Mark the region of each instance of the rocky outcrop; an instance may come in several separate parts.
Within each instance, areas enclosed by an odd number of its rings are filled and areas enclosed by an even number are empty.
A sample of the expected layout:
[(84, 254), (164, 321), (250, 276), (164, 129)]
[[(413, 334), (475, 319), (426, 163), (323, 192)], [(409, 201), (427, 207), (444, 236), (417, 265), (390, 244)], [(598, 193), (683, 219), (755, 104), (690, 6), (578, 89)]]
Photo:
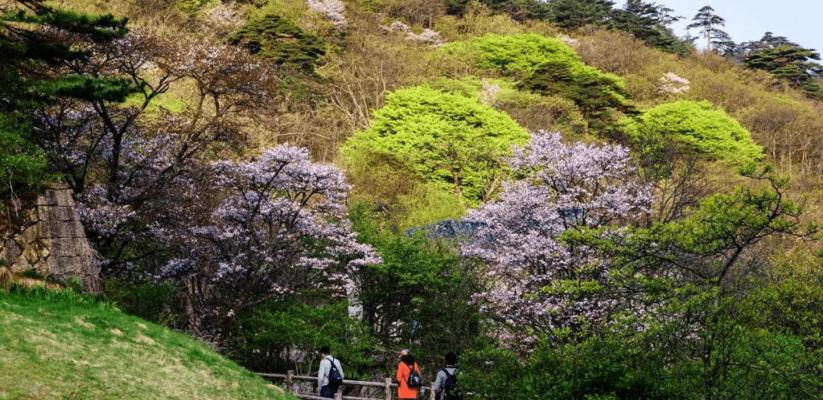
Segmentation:
[(26, 212), (22, 223), (18, 228), (4, 232), (0, 241), (0, 254), (4, 263), (12, 272), (19, 273), (33, 269), (42, 275), (65, 281), (70, 277), (78, 278), (86, 290), (94, 292), (99, 290), (99, 271), (97, 265), (98, 256), (88, 242), (83, 227), (75, 210), (75, 205), (71, 190), (64, 185), (50, 185)]

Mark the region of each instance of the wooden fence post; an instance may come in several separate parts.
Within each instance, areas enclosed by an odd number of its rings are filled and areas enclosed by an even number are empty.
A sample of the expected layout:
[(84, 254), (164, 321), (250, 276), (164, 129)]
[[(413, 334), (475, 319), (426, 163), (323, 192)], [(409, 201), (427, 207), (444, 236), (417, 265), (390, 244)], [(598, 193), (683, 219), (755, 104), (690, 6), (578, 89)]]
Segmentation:
[(430, 392), (429, 399), (432, 400), (436, 400), (436, 393), (433, 386), (430, 387)]
[(392, 400), (391, 385), (392, 381), (391, 378), (385, 378), (385, 400)]
[(287, 371), (286, 382), (286, 389), (289, 394), (293, 393), (293, 378), (294, 374), (292, 369)]

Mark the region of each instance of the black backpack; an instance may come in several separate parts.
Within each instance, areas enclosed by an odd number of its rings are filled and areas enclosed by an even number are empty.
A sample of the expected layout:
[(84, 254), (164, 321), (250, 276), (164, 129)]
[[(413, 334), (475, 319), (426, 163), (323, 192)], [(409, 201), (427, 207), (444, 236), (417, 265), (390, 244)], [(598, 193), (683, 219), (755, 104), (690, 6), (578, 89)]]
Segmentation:
[(419, 373), (415, 368), (415, 364), (409, 366), (410, 370), (409, 375), (407, 381), (407, 386), (410, 388), (418, 388), (422, 387), (422, 379)]
[(455, 369), (455, 374), (450, 374), (446, 368), (443, 368), (442, 370), (446, 376), (446, 380), (439, 400), (460, 400), (461, 398), (458, 393), (457, 388), (457, 372)]
[(328, 374), (328, 386), (332, 388), (336, 389), (343, 384), (343, 377), (337, 367), (333, 358), (329, 359), (331, 366), (330, 370)]

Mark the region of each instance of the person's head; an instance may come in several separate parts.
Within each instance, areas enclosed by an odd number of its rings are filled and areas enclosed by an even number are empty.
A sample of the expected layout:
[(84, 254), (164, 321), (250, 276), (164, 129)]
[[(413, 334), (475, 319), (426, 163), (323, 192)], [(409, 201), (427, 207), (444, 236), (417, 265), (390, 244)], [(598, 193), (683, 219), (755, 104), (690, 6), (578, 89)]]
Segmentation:
[(445, 361), (447, 365), (456, 365), (457, 361), (457, 356), (455, 353), (451, 352), (449, 352), (445, 357)]
[(329, 346), (322, 346), (319, 351), (320, 353), (321, 358), (325, 357), (329, 355), (330, 355), (330, 350)]
[(414, 363), (414, 359), (408, 349), (402, 349), (400, 353), (400, 357), (403, 362), (409, 365), (411, 365)]

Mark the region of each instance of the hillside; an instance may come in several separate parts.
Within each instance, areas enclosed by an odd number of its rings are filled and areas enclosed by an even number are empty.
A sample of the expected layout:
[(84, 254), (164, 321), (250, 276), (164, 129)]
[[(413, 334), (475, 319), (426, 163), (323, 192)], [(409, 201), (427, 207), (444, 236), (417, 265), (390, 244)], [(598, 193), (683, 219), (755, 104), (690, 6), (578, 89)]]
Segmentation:
[(50, 292), (29, 288), (25, 293), (0, 293), (0, 399), (287, 399), (279, 390), (188, 336), (126, 314), (109, 305), (92, 301), (71, 293)]
[[(723, 24), (744, 15), (721, 15), (709, 5), (692, 11), (689, 34), (680, 37), (672, 25), (680, 19), (662, 0), (0, 0), (0, 55), (0, 110), (0, 268), (75, 287), (54, 265), (71, 256), (83, 261), (101, 298), (122, 310), (53, 295), (4, 297), (1, 337), (14, 345), (12, 382), (32, 381), (63, 396), (90, 397), (134, 393), (139, 382), (161, 382), (144, 392), (148, 398), (198, 398), (266, 395), (265, 384), (165, 325), (215, 345), (222, 355), (250, 371), (314, 373), (324, 352), (342, 361), (348, 378), (376, 381), (395, 376), (399, 353), (408, 348), (429, 380), (445, 363), (460, 363), (460, 384), (479, 399), (817, 399), (823, 390), (823, 76), (819, 52), (774, 31), (758, 37), (730, 37)], [(57, 187), (68, 202), (49, 201)]]

